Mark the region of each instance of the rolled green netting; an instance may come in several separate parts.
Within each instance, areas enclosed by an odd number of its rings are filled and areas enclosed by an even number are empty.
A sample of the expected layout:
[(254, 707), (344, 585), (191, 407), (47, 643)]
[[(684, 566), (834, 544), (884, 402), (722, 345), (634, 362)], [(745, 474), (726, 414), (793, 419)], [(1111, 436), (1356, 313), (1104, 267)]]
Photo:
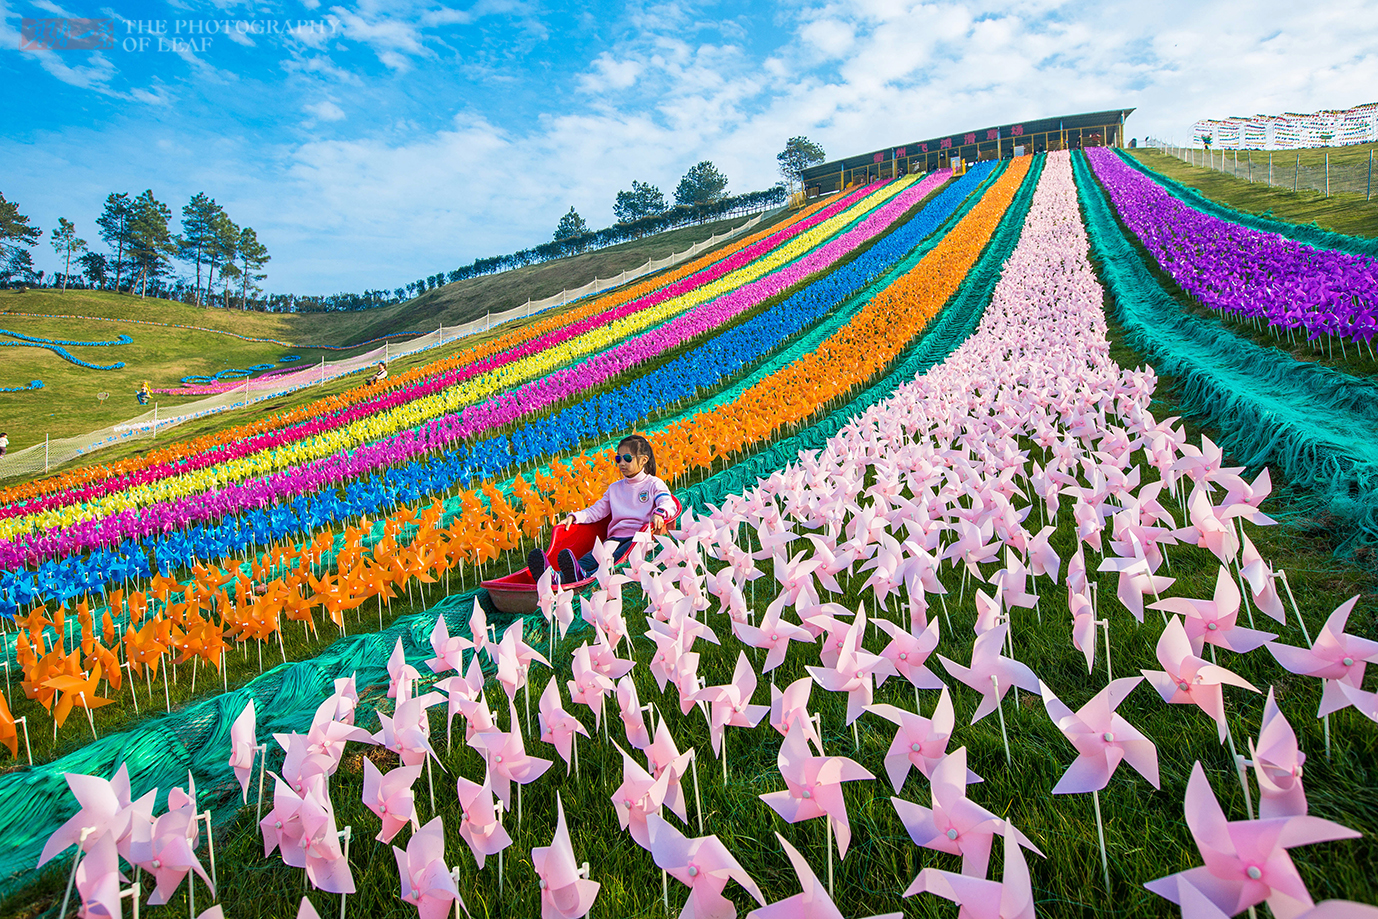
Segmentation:
[(1118, 155), (1127, 163), (1150, 177), (1176, 198), (1190, 206), (1218, 218), (1240, 224), (1261, 232), (1277, 234), (1317, 248), (1335, 250), (1363, 256), (1378, 256), (1378, 239), (1366, 239), (1326, 230), (1314, 225), (1302, 225), (1242, 212), (1208, 198), (1199, 191), (1176, 181), (1150, 168), (1123, 150), (1117, 150)]
[(1183, 412), (1199, 416), (1221, 432), (1222, 445), (1247, 467), (1276, 466), (1295, 484), (1307, 490), (1321, 509), (1339, 519), (1344, 529), (1341, 553), (1378, 538), (1378, 388), (1363, 380), (1294, 358), (1241, 338), (1217, 321), (1191, 315), (1159, 284), (1121, 228), (1103, 192), (1081, 153), (1073, 156), (1075, 178), (1099, 272), (1114, 300), (1114, 310), (1130, 344), (1148, 357), (1158, 371), (1178, 378)]
[[(77, 809), (61, 774), (69, 771), (108, 777), (126, 763), (136, 796), (158, 787), (158, 809), (165, 808), (167, 791), (185, 785), (189, 771), (194, 775), (201, 805), (213, 809), (217, 822), (237, 812), (240, 789), (228, 765), (230, 726), (251, 698), (256, 703), (258, 738), (305, 729), (320, 702), (333, 690), (333, 679), (355, 674), (361, 701), (361, 722), (368, 724), (370, 704), (385, 698), (388, 681), (386, 662), (399, 637), (413, 666), (430, 657), (429, 635), (437, 615), (444, 616), (451, 635), (467, 635), (472, 603), (484, 593), (472, 590), (444, 597), (427, 611), (399, 619), (382, 631), (341, 638), (312, 660), (279, 665), (241, 688), (200, 701), (177, 711), (151, 719), (126, 732), (106, 736), (54, 762), (0, 776), (0, 793), (11, 805), (0, 813), (0, 896), (8, 896), (31, 879), (29, 874), (47, 837)], [(684, 506), (700, 512), (797, 459), (800, 450), (821, 448), (842, 426), (948, 355), (974, 330), (1022, 224), (1042, 162), (1038, 160), (963, 288), (884, 377), (847, 404), (812, 425), (700, 483), (676, 490)], [(533, 616), (531, 639), (545, 632), (545, 621)], [(489, 620), (501, 627), (513, 620), (493, 614)], [(273, 744), (269, 751), (280, 763), (281, 753)]]

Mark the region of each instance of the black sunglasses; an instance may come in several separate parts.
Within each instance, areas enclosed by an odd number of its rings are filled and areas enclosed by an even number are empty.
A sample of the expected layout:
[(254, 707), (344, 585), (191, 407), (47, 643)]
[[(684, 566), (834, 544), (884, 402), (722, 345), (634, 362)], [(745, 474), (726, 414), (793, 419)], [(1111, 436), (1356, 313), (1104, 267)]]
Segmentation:
[(629, 464), (633, 462), (635, 458), (635, 456), (631, 454), (615, 454), (613, 458), (613, 462), (624, 462)]

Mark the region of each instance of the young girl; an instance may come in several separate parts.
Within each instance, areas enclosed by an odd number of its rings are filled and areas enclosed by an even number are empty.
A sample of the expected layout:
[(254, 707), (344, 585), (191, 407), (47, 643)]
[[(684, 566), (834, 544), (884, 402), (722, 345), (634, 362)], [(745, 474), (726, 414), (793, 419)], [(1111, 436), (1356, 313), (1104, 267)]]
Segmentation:
[[(674, 503), (667, 485), (656, 476), (656, 465), (652, 446), (644, 436), (634, 433), (619, 442), (614, 460), (622, 477), (609, 486), (605, 495), (589, 507), (566, 516), (559, 525), (588, 524), (610, 517), (606, 539), (615, 543), (614, 557), (622, 555), (640, 528), (650, 522), (655, 535), (664, 534), (674, 513)], [(563, 549), (558, 559), (560, 583), (575, 583), (596, 571), (597, 563), (591, 551), (578, 560), (570, 549)], [(542, 549), (536, 548), (527, 557), (532, 578), (539, 579), (548, 565)]]

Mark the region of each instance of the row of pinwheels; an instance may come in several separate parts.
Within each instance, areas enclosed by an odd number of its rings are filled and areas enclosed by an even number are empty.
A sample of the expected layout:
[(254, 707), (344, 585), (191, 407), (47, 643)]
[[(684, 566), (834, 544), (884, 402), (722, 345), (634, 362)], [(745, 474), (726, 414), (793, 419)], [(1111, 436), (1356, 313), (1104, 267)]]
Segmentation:
[[(239, 443), (339, 412), (351, 406), (383, 397), (377, 389), (358, 387), (345, 393), (320, 399), (310, 404), (140, 456), (113, 463), (82, 468), (0, 490), (0, 514), (24, 513), (67, 503), (81, 503), (103, 494), (174, 474), (179, 465), (200, 469), (240, 454), (232, 451)], [(567, 310), (509, 330), (494, 339), (471, 346), (451, 358), (437, 360), (393, 376), (379, 387), (384, 394), (409, 387), (436, 375), (477, 364), (483, 366), (492, 356), (515, 349), (523, 343), (582, 321), (627, 302), (650, 295), (662, 284), (672, 284), (696, 273), (710, 270), (722, 258), (732, 258), (745, 249), (755, 247), (757, 253), (772, 246), (774, 238), (836, 206), (848, 206), (875, 187), (870, 185), (838, 201), (824, 200), (804, 209), (779, 224), (753, 234), (650, 280), (622, 287)], [(46, 498), (58, 499), (49, 505)]]
[(0, 347), (37, 347), (49, 350), (68, 362), (84, 368), (98, 370), (115, 370), (125, 367), (124, 363), (118, 361), (109, 365), (99, 365), (88, 362), (77, 357), (63, 346), (79, 346), (83, 347), (123, 345), (131, 343), (132, 339), (126, 335), (122, 335), (117, 339), (106, 341), (91, 341), (57, 340), (28, 336), (8, 330), (0, 329), (0, 335), (7, 336), (15, 341), (0, 341)]
[[(644, 361), (688, 338), (714, 328), (777, 291), (750, 285), (754, 293), (728, 304), (720, 295), (764, 274), (766, 266), (788, 255), (787, 261), (822, 241), (898, 188), (890, 186), (771, 251), (768, 255), (719, 280), (698, 286), (689, 293), (647, 308), (521, 358), (473, 375), (458, 371), (428, 386), (394, 392), (389, 399), (368, 404), (367, 411), (349, 413), (353, 418), (321, 419), (295, 430), (297, 436), (272, 447), (222, 462), (211, 468), (189, 471), (110, 494), (79, 508), (71, 506), (15, 517), (0, 523), (0, 536), (10, 536), (34, 529), (50, 529), (157, 502), (190, 495), (340, 453), (465, 407), (465, 415), (483, 411), (477, 400), (503, 392), (516, 383), (602, 349), (624, 337), (698, 305), (689, 324), (681, 323), (650, 338), (644, 335), (623, 343), (620, 350), (634, 352), (633, 360)], [(792, 266), (767, 280), (789, 284), (804, 279)], [(851, 238), (846, 251), (865, 240)], [(495, 401), (501, 403), (511, 398), (500, 395)], [(883, 227), (872, 226), (872, 234)]]
[[(407, 468), (427, 467), (431, 473), (445, 472), (438, 487), (447, 489), (478, 474), (493, 474), (577, 444), (582, 437), (596, 436), (631, 425), (703, 388), (710, 388), (820, 318), (931, 232), (981, 179), (975, 171), (935, 200), (918, 216), (837, 273), (807, 287), (784, 302), (653, 373), (637, 387), (601, 395), (588, 402), (597, 407), (590, 413), (581, 404), (523, 427), (498, 444), (457, 445), (464, 433), (451, 425), (426, 441), (407, 434), (408, 451), (386, 444), (363, 447), (342, 460), (275, 477), (259, 485), (235, 486), (196, 500), (186, 499), (107, 518), (96, 525), (81, 524), (47, 539), (47, 554), (60, 554), (130, 538), (140, 539), (159, 559), (167, 559), (162, 545), (170, 541), (187, 542), (173, 533), (149, 544), (149, 538), (169, 531), (168, 522), (178, 528), (220, 518), (219, 532), (241, 534), (235, 541), (190, 546), (186, 556), (218, 557), (247, 545), (283, 538), (285, 532), (264, 533), (261, 527), (227, 524), (224, 516), (295, 497), (292, 513), (283, 515), (295, 531), (302, 523), (374, 512), (379, 508), (350, 501), (350, 492), (367, 490), (367, 483), (355, 483), (341, 499), (332, 490), (318, 491), (324, 483), (338, 484), (388, 466), (388, 477), (407, 476)], [(440, 459), (425, 455), (439, 447), (452, 451)], [(303, 493), (311, 495), (306, 503), (322, 507), (299, 507)], [(32, 551), (37, 540), (26, 540), (22, 547)], [(248, 515), (265, 516), (261, 511), (247, 510)], [(34, 594), (22, 589), (26, 601)]]
[[(1254, 687), (1200, 656), (1206, 647), (1245, 655), (1273, 637), (1238, 625), (1242, 595), (1229, 591), (1237, 572), (1261, 612), (1285, 619), (1267, 563), (1249, 559), (1246, 537), (1232, 535), (1236, 518), (1261, 523), (1262, 482), (1250, 487), (1211, 450), (1197, 450), (1148, 412), (1152, 375), (1121, 372), (1108, 358), (1098, 288), (1087, 262), (1068, 170), (1054, 159), (1031, 209), (1027, 229), (979, 331), (946, 365), (853, 425), (825, 448), (706, 518), (686, 521), (677, 543), (638, 544), (629, 571), (647, 598), (647, 634), (656, 649), (645, 666), (667, 696), (659, 709), (702, 713), (726, 772), (728, 728), (748, 732), (765, 719), (784, 737), (778, 761), (785, 790), (764, 795), (762, 802), (790, 823), (822, 817), (844, 859), (853, 835), (839, 783), (874, 780), (871, 771), (847, 757), (825, 756), (808, 704), (811, 685), (846, 696), (848, 722), (870, 713), (897, 725), (884, 765), (898, 795), (912, 767), (931, 782), (931, 807), (894, 797), (895, 812), (916, 845), (961, 857), (961, 873), (925, 867), (904, 894), (930, 892), (1003, 919), (1034, 915), (1035, 889), (1021, 847), (1042, 854), (1011, 822), (969, 799), (965, 749), (948, 750), (956, 725), (946, 684), (927, 666), (944, 636), (930, 598), (950, 606), (938, 572), (960, 570), (975, 583), (976, 637), (967, 667), (939, 654), (942, 670), (983, 696), (974, 720), (998, 712), (1012, 685), (1037, 693), (1077, 756), (1052, 793), (1100, 793), (1123, 760), (1158, 785), (1155, 745), (1115, 710), (1142, 677), (1112, 681), (1075, 713), (1015, 657), (1011, 616), (1065, 582), (1073, 621), (1063, 624), (1093, 663), (1081, 616), (1109, 616), (1089, 586), (1086, 554), (1103, 552), (1100, 568), (1121, 574), (1120, 602), (1141, 619), (1145, 597), (1167, 592), (1166, 553), (1210, 553), (1224, 572), (1212, 600), (1169, 597), (1150, 604), (1175, 617), (1157, 644), (1158, 670), (1144, 673), (1166, 703), (1200, 706), (1232, 741), (1221, 698), (1224, 686)], [(328, 788), (347, 741), (382, 745), (401, 757), (401, 766), (384, 774), (365, 764), (364, 802), (382, 821), (378, 839), (389, 842), (409, 823), (415, 832), (398, 854), (398, 895), (426, 916), (444, 914), (460, 896), (455, 868), (444, 861), (444, 824), (434, 819), (419, 831), (413, 786), (436, 759), (427, 709), (442, 702), (464, 719), (466, 741), (483, 759), (483, 782), (460, 778), (454, 790), (463, 812), (459, 832), (480, 867), (511, 844), (500, 816), (551, 764), (527, 752), (514, 699), (540, 656), (516, 626), (493, 642), (477, 608), (466, 639), (436, 623), (427, 670), (458, 673), (422, 696), (399, 646), (388, 667), (396, 706), (373, 736), (353, 726), (357, 692), (346, 679), (322, 705), (307, 734), (277, 737), (286, 756), (274, 781), (273, 808), (259, 824), (266, 843), (322, 890), (345, 893), (354, 888)], [(1308, 814), (1296, 734), (1270, 698), (1251, 761), (1260, 794), (1258, 818), (1228, 821), (1198, 763), (1187, 786), (1184, 811), (1205, 865), (1147, 884), (1191, 915), (1232, 915), (1266, 901), (1276, 916), (1371, 915), (1355, 904), (1313, 904), (1287, 849), (1356, 833)], [(569, 699), (602, 721), (605, 697), (614, 696), (628, 747), (644, 751), (646, 767), (624, 753), (623, 783), (609, 795), (618, 820), (655, 863), (690, 888), (683, 915), (736, 915), (722, 891), (730, 878), (760, 903), (765, 899), (728, 848), (713, 836), (686, 837), (663, 815), (666, 805), (687, 825), (692, 751), (680, 752), (662, 717), (651, 738), (630, 673), (639, 662), (617, 656), (628, 630), (617, 578), (607, 576), (581, 610), (596, 639), (571, 655)], [(1360, 687), (1364, 662), (1378, 659), (1378, 645), (1344, 633), (1350, 603), (1335, 612), (1311, 648), (1267, 645), (1286, 668), (1323, 679), (1331, 707), (1351, 698), (1370, 712), (1374, 703)], [(579, 868), (559, 805), (554, 846), (531, 853), (544, 914), (575, 917), (587, 913), (599, 889)], [(830, 894), (801, 854), (780, 837), (805, 891), (753, 915), (836, 916)], [(573, 767), (584, 726), (566, 710), (555, 681), (542, 692), (540, 734)], [(772, 671), (790, 653), (818, 652), (809, 677), (754, 706), (758, 680), (750, 657), (728, 643), (767, 652), (762, 670)], [(1065, 579), (1048, 529), (1030, 533), (1024, 495), (1053, 517), (1062, 501), (1072, 502), (1074, 552)], [(871, 700), (890, 675), (939, 696), (933, 715)], [(248, 711), (232, 731), (231, 761), (247, 794), (255, 757), (263, 761)], [(508, 730), (500, 730), (485, 697), (479, 654), (487, 653), (509, 704)], [(874, 618), (823, 599), (852, 577), (864, 577)], [(706, 654), (735, 652), (736, 666), (729, 683), (707, 687), (697, 674)], [(762, 614), (745, 597), (767, 557), (780, 592)], [(546, 592), (542, 611), (561, 632), (575, 620), (569, 595)], [(170, 831), (168, 875), (173, 885), (199, 865)], [(1157, 498), (1192, 490), (1191, 524), (1179, 528)], [(1050, 457), (1040, 467), (1012, 448), (1016, 433), (1042, 443)], [(98, 813), (64, 826), (49, 848), (101, 841), (74, 835)], [(985, 881), (995, 836), (1005, 840), (1003, 878)], [(713, 599), (730, 620), (731, 639), (710, 628)], [(116, 778), (112, 827), (132, 805)], [(890, 638), (879, 652), (864, 647), (870, 621)], [(80, 892), (94, 901), (99, 889), (88, 872)], [(814, 552), (791, 554), (794, 542), (809, 542)]]
[[(292, 553), (280, 549), (254, 562), (251, 572), (201, 567), (185, 595), (186, 606), (172, 611), (171, 628), (180, 636), (192, 631), (176, 618), (183, 613), (195, 619), (198, 647), (217, 649), (207, 661), (215, 663), (224, 639), (262, 642), (275, 634), (282, 615), (314, 623), (312, 610), (322, 608), (344, 629), (343, 611), (374, 597), (393, 599), (393, 588), (405, 590), (412, 576), (431, 581), (457, 565), (483, 563), (518, 545), (522, 533), (533, 537), (548, 517), (586, 505), (598, 494), (607, 466), (595, 474), (585, 458), (571, 469), (557, 463), (550, 478), (537, 474), (534, 489), (519, 478), (512, 489), (523, 505), (519, 515), (494, 488), (485, 488), (489, 508), (485, 513), (472, 492), (460, 498), (465, 510), (446, 531), (438, 527), (443, 508), (437, 503), (421, 514), (420, 525), (402, 559), (393, 555), (390, 543), (375, 546), (370, 559), (363, 558), (361, 530), (347, 529), (334, 564), (339, 576), (316, 578), (317, 565), (330, 550), (332, 537), (306, 544)], [(709, 465), (717, 454), (709, 444), (722, 444), (729, 431), (739, 446), (769, 437), (780, 424), (774, 412), (753, 411), (782, 393), (812, 392), (821, 403), (863, 381), (917, 332), (959, 282), (966, 266), (951, 266), (949, 252), (961, 251), (974, 260), (1028, 168), (1019, 163), (953, 234), (954, 242), (944, 241), (931, 257), (944, 265), (943, 286), (932, 289), (924, 305), (902, 301), (871, 306), (853, 320), (859, 331), (839, 335), (811, 358), (803, 372), (777, 374), (747, 392), (735, 410), (747, 419), (739, 422), (707, 414), (696, 417), (697, 426), (683, 423), (656, 439), (664, 474), (671, 478), (692, 465)], [(46, 657), (42, 653), (25, 658), (26, 691), (41, 684), (59, 669), (81, 661), (63, 646)], [(405, 511), (384, 527), (385, 533), (418, 519)], [(186, 660), (187, 650), (169, 639), (155, 653), (178, 649)], [(167, 619), (155, 602), (149, 623)], [(114, 620), (130, 615), (114, 603)], [(36, 624), (40, 633), (49, 622), (42, 614)], [(201, 634), (206, 628), (216, 630), (213, 640)], [(966, 194), (955, 192), (950, 207)], [(83, 631), (82, 645), (92, 637)], [(819, 389), (819, 378), (830, 388)]]
[(1311, 341), (1325, 335), (1370, 344), (1378, 327), (1378, 259), (1314, 247), (1275, 234), (1261, 232), (1205, 213), (1178, 199), (1144, 173), (1128, 165), (1110, 148), (1096, 148), (1086, 153), (1097, 176), (1106, 189), (1120, 217), (1162, 268), (1191, 296), (1207, 307), (1244, 318), (1261, 320), (1287, 334), (1300, 329)]

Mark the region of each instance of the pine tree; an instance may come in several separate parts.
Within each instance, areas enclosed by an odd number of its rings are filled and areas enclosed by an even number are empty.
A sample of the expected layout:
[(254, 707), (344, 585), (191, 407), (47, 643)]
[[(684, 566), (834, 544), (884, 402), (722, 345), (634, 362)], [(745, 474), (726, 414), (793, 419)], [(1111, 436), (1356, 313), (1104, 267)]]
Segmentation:
[(631, 191), (618, 191), (614, 207), (614, 214), (619, 222), (630, 222), (644, 217), (663, 213), (667, 208), (664, 196), (658, 188), (648, 183), (633, 181)]
[(86, 241), (77, 237), (74, 224), (64, 218), (59, 217), (59, 227), (53, 230), (51, 234), (51, 245), (57, 254), (65, 257), (62, 290), (66, 291), (70, 270), (70, 262), (74, 253), (83, 252), (87, 249)]
[(589, 230), (586, 223), (573, 206), (569, 210), (561, 219), (554, 233), (554, 240), (559, 241), (574, 238), (588, 234)]
[(122, 272), (125, 264), (125, 252), (131, 242), (130, 233), (130, 221), (132, 213), (132, 204), (127, 193), (112, 193), (107, 196), (103, 213), (96, 221), (101, 237), (107, 244), (117, 249), (115, 261), (115, 291), (119, 291)]
[(171, 212), (170, 208), (155, 198), (150, 189), (130, 203), (129, 232), (129, 249), (132, 261), (139, 270), (139, 282), (140, 296), (145, 296), (150, 281), (156, 281), (166, 266), (166, 262), (176, 247), (168, 228)]
[(803, 136), (796, 136), (789, 139), (784, 148), (777, 156), (780, 172), (791, 185), (802, 184), (802, 174), (808, 167), (825, 161), (826, 156), (823, 147)]
[(729, 180), (709, 161), (701, 161), (690, 169), (681, 180), (675, 192), (675, 200), (677, 205), (688, 206), (709, 204), (722, 198)]
[[(178, 255), (182, 260), (196, 263), (196, 303), (201, 304), (202, 261), (208, 261), (210, 248), (216, 243), (214, 226), (217, 215), (223, 215), (223, 210), (214, 200), (203, 193), (196, 193), (182, 209), (182, 234), (177, 238)], [(209, 283), (206, 289), (209, 297)]]
[(271, 258), (265, 246), (257, 239), (255, 231), (250, 227), (243, 227), (240, 232), (238, 242), (238, 252), (241, 263), (241, 309), (247, 309), (247, 293), (250, 288), (258, 290), (254, 282), (266, 278), (266, 273), (262, 273), (262, 268)]
[(17, 276), (27, 278), (33, 275), (32, 259), (28, 249), (36, 244), (41, 235), (40, 228), (29, 225), (29, 217), (19, 213), (17, 204), (8, 201), (0, 193), (0, 280), (8, 281)]

